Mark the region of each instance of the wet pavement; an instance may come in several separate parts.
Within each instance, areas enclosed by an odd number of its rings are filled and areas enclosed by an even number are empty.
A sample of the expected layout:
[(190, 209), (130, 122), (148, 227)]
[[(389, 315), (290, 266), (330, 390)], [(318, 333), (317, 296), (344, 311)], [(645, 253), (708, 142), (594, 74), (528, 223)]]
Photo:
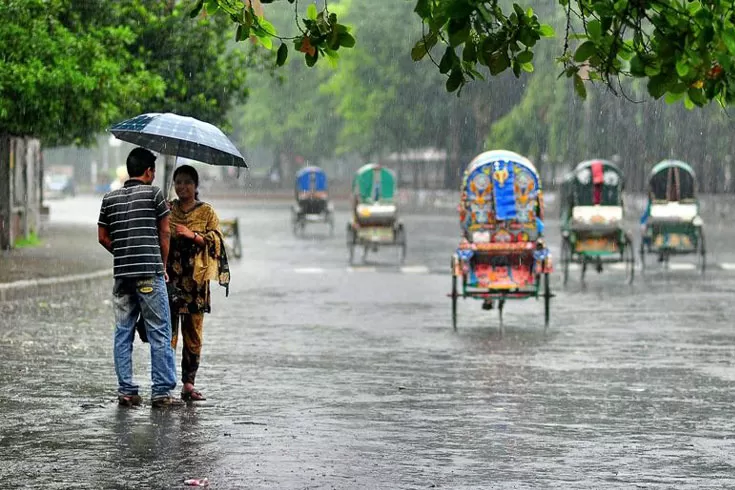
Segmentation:
[[(733, 319), (735, 283), (734, 233), (722, 219), (706, 221), (712, 267), (704, 278), (683, 266), (664, 271), (655, 269), (626, 287), (622, 270), (589, 275), (584, 286), (575, 274), (563, 289), (558, 272), (553, 278), (552, 326), (544, 332), (542, 303), (531, 300), (509, 303), (504, 313), (505, 335), (500, 338), (497, 313), (482, 311), (479, 302), (461, 301), (458, 331), (451, 329), (448, 264), (459, 233), (454, 214), (405, 215), (409, 247), (406, 265), (397, 266), (395, 253), (386, 249), (359, 266), (348, 268), (344, 230), (347, 214), (338, 213), (335, 237), (313, 224), (302, 239), (291, 234), (287, 204), (253, 205), (213, 202), (222, 218), (239, 217), (242, 226), (243, 258), (231, 262), (233, 281), (229, 298), (214, 284), (213, 313), (205, 319), (204, 351), (197, 385), (210, 399), (199, 406), (168, 410), (117, 408), (112, 360), (112, 320), (109, 279), (85, 292), (0, 304), (0, 458), (0, 481), (10, 488), (184, 488), (184, 479), (207, 477), (213, 488), (582, 488), (735, 488), (735, 412), (730, 391), (735, 380)], [(84, 197), (57, 205), (56, 222), (94, 225), (96, 214)], [(149, 395), (148, 352), (136, 339), (135, 371), (144, 395)], [(558, 253), (558, 222), (547, 221), (549, 242)], [(694, 263), (684, 256), (677, 263)]]
[(32, 247), (0, 251), (0, 284), (24, 280), (54, 277), (72, 274), (81, 274), (94, 272), (106, 268), (111, 268), (111, 255), (97, 244), (97, 226), (89, 226), (82, 223), (51, 222), (46, 225), (40, 235), (41, 245)]

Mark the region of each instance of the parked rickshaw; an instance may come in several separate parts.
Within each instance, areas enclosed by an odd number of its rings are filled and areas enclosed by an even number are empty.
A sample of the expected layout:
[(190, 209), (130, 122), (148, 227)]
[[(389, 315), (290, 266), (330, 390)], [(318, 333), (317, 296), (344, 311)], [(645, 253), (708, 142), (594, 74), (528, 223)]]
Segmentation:
[(347, 245), (350, 263), (354, 262), (355, 248), (363, 247), (362, 259), (365, 260), (369, 251), (376, 252), (382, 247), (387, 246), (397, 247), (400, 262), (405, 261), (406, 251), (406, 234), (403, 224), (399, 221), (396, 200), (396, 176), (393, 171), (378, 164), (371, 163), (363, 166), (358, 169), (354, 177), (352, 187), (353, 202), (351, 222), (347, 224)]
[(620, 263), (624, 264), (626, 282), (630, 283), (634, 280), (635, 264), (635, 254), (631, 233), (623, 228), (624, 209), (623, 202), (624, 177), (620, 168), (612, 162), (605, 160), (589, 160), (580, 163), (564, 177), (560, 194), (561, 232), (562, 236), (561, 258), (564, 285), (568, 280), (570, 263), (581, 264), (581, 278), (584, 279), (588, 265), (594, 266), (597, 272), (602, 273), (604, 263)]
[(540, 176), (532, 163), (523, 156), (503, 149), (481, 153), (471, 161), (463, 175), (459, 208), (461, 238), (459, 246), (451, 259), (452, 281), (452, 325), (457, 328), (457, 298), (473, 298), (483, 300), (483, 310), (497, 309), (500, 316), (500, 328), (503, 333), (503, 310), (506, 300), (544, 298), (544, 325), (548, 327), (550, 315), (550, 300), (553, 296), (549, 284), (549, 275), (552, 271), (551, 256), (543, 238), (543, 200)]
[(334, 228), (333, 206), (328, 197), (327, 175), (321, 168), (314, 166), (307, 166), (297, 171), (295, 182), (295, 191), (296, 203), (292, 208), (292, 226), (294, 234), (303, 233), (307, 223), (324, 223), (329, 226), (330, 234), (333, 234)]
[(676, 160), (664, 160), (655, 165), (651, 171), (649, 179), (649, 196), (646, 209), (641, 219), (642, 237), (640, 248), (641, 263), (644, 270), (646, 265), (645, 257), (647, 253), (658, 255), (658, 261), (668, 268), (670, 256), (675, 255), (696, 254), (698, 271), (704, 273), (706, 266), (706, 253), (703, 221), (699, 214), (699, 204), (696, 193), (696, 175), (692, 167), (684, 162)]

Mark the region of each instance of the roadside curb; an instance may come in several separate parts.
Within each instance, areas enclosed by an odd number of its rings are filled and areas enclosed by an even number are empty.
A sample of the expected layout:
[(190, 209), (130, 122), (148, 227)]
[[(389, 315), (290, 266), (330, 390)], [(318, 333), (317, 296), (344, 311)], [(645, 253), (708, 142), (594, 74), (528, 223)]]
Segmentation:
[(112, 277), (113, 270), (111, 268), (83, 274), (75, 274), (55, 277), (43, 278), (28, 280), (23, 280), (0, 284), (0, 302), (4, 302), (57, 293), (74, 289), (81, 286), (85, 286), (104, 278)]

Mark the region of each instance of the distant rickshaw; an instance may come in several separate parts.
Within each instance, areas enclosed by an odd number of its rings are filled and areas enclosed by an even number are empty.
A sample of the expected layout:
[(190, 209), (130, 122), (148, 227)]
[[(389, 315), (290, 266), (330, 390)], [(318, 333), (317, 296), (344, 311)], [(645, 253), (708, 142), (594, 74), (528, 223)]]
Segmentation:
[(620, 168), (612, 162), (605, 160), (589, 160), (580, 163), (564, 177), (560, 194), (561, 230), (562, 237), (561, 258), (564, 285), (568, 280), (570, 263), (581, 264), (581, 277), (583, 281), (588, 265), (593, 265), (598, 273), (603, 272), (603, 263), (622, 263), (625, 269), (626, 282), (630, 283), (634, 280), (635, 262), (635, 254), (631, 233), (623, 229), (624, 208), (623, 202), (624, 177)]
[(352, 187), (352, 217), (351, 222), (347, 224), (347, 245), (350, 263), (354, 262), (355, 250), (359, 247), (363, 248), (362, 260), (365, 260), (369, 251), (378, 252), (379, 248), (386, 246), (397, 247), (399, 262), (404, 262), (406, 254), (406, 234), (403, 224), (399, 221), (396, 200), (396, 176), (393, 171), (378, 164), (371, 163), (363, 166), (358, 169), (354, 177)]
[(301, 169), (297, 172), (295, 182), (295, 191), (296, 203), (292, 208), (292, 226), (294, 234), (303, 233), (307, 223), (326, 223), (329, 227), (331, 235), (334, 229), (333, 205), (328, 198), (327, 174), (320, 168), (315, 166), (309, 166)]
[(655, 165), (651, 171), (649, 179), (649, 194), (647, 206), (641, 219), (642, 233), (640, 252), (642, 267), (646, 266), (645, 257), (647, 253), (658, 255), (658, 261), (668, 267), (671, 255), (696, 254), (698, 271), (704, 273), (706, 266), (706, 253), (703, 221), (699, 214), (699, 204), (696, 193), (696, 175), (692, 167), (684, 162), (676, 160), (664, 160)]
[(457, 329), (457, 298), (473, 298), (483, 300), (483, 310), (497, 309), (500, 316), (500, 328), (503, 333), (503, 310), (506, 300), (544, 298), (544, 327), (549, 325), (551, 294), (548, 275), (552, 272), (551, 256), (543, 238), (543, 201), (541, 183), (537, 170), (527, 158), (509, 151), (498, 150), (481, 153), (471, 161), (463, 175), (459, 208), (461, 235), (460, 243), (451, 260), (452, 282), (452, 328)]

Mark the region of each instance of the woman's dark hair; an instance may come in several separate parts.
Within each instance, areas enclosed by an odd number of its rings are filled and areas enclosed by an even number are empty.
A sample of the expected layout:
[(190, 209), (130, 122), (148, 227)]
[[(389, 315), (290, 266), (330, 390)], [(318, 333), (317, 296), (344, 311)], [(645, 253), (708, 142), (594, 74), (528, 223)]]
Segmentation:
[[(189, 165), (183, 165), (176, 168), (173, 174), (173, 179), (174, 181), (179, 174), (184, 174), (191, 177), (194, 182), (196, 189), (198, 189), (199, 183), (199, 178), (197, 170), (193, 167)], [(195, 199), (199, 201), (199, 195), (198, 190), (195, 193)]]

